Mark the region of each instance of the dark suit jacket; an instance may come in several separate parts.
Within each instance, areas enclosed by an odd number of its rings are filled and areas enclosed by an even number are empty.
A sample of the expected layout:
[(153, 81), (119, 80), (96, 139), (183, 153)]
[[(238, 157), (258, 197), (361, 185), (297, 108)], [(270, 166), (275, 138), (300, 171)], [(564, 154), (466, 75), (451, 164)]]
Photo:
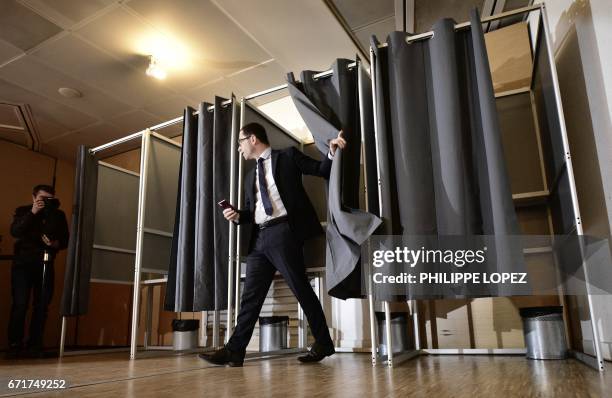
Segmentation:
[[(43, 253), (46, 249), (51, 256), (51, 260), (53, 260), (58, 250), (65, 249), (68, 244), (69, 234), (67, 222), (64, 212), (59, 209), (48, 213), (42, 210), (35, 215), (31, 212), (32, 205), (30, 204), (16, 208), (11, 227), (11, 235), (17, 239), (14, 246), (14, 261), (34, 261), (43, 259)], [(60, 244), (59, 249), (51, 248), (45, 245), (41, 238), (42, 234), (46, 234), (51, 240), (58, 240)]]
[[(302, 174), (318, 176), (329, 179), (332, 162), (326, 155), (321, 162), (311, 158), (294, 147), (290, 147), (282, 150), (271, 150), (271, 162), (274, 179), (287, 214), (290, 227), (298, 240), (303, 241), (323, 233), (323, 231), (313, 206), (302, 184)], [(256, 194), (255, 187), (255, 169), (253, 169), (245, 176), (245, 208), (240, 211), (239, 225), (250, 224), (254, 222)], [(255, 236), (252, 232), (249, 241), (249, 251), (253, 248)]]

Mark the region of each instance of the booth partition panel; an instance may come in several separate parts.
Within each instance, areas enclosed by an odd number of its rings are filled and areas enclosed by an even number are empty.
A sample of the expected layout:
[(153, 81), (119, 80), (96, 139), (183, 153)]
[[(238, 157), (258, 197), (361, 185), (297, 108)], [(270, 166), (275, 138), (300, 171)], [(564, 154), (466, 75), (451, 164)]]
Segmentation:
[(133, 279), (133, 266), (135, 257), (139, 174), (99, 161), (93, 251), (91, 277), (92, 281), (102, 281), (108, 283), (130, 283)]

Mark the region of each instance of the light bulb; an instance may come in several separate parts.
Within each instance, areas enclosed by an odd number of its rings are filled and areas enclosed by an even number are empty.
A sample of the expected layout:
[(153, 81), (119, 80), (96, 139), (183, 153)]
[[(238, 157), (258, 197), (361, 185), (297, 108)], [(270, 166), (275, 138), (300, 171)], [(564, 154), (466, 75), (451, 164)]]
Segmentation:
[(165, 79), (167, 75), (166, 71), (162, 68), (160, 66), (155, 58), (156, 57), (151, 56), (150, 59), (150, 63), (146, 71), (147, 75), (157, 79), (161, 80)]

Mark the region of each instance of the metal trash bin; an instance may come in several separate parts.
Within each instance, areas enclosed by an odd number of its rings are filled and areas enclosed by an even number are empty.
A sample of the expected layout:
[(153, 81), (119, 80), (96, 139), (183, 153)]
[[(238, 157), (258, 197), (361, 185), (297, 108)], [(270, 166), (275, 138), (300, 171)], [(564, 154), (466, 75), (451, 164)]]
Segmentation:
[(266, 352), (275, 351), (287, 348), (287, 336), (289, 317), (287, 316), (272, 316), (268, 317), (259, 317), (259, 346), (260, 352)]
[(527, 351), (526, 356), (530, 359), (563, 359), (567, 357), (568, 350), (563, 319), (563, 307), (559, 306), (551, 306), (549, 307), (529, 307), (520, 309), (520, 314), (522, 318), (524, 335)]
[[(408, 314), (404, 312), (391, 312), (391, 331), (393, 350), (393, 354), (408, 350), (409, 345), (408, 326)], [(378, 327), (379, 345), (378, 349), (381, 356), (387, 356), (387, 340), (386, 331), (385, 312), (376, 312), (376, 315)]]
[(175, 319), (172, 321), (173, 339), (173, 348), (175, 351), (179, 351), (195, 349), (197, 347), (198, 339), (199, 320), (195, 319), (182, 320), (180, 319)]

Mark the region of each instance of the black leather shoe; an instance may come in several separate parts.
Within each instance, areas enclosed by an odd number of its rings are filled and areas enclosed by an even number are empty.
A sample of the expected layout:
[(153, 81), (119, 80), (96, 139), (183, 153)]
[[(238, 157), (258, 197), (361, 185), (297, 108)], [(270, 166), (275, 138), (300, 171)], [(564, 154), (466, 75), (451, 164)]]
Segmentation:
[(245, 351), (231, 351), (224, 346), (224, 347), (218, 350), (211, 354), (202, 353), (197, 356), (202, 359), (212, 364), (217, 365), (228, 365), (231, 367), (242, 367), (245, 355)]
[(334, 346), (327, 346), (321, 345), (315, 342), (309, 352), (305, 355), (298, 357), (298, 360), (303, 363), (309, 363), (318, 362), (325, 358), (325, 357), (333, 355), (335, 352)]

